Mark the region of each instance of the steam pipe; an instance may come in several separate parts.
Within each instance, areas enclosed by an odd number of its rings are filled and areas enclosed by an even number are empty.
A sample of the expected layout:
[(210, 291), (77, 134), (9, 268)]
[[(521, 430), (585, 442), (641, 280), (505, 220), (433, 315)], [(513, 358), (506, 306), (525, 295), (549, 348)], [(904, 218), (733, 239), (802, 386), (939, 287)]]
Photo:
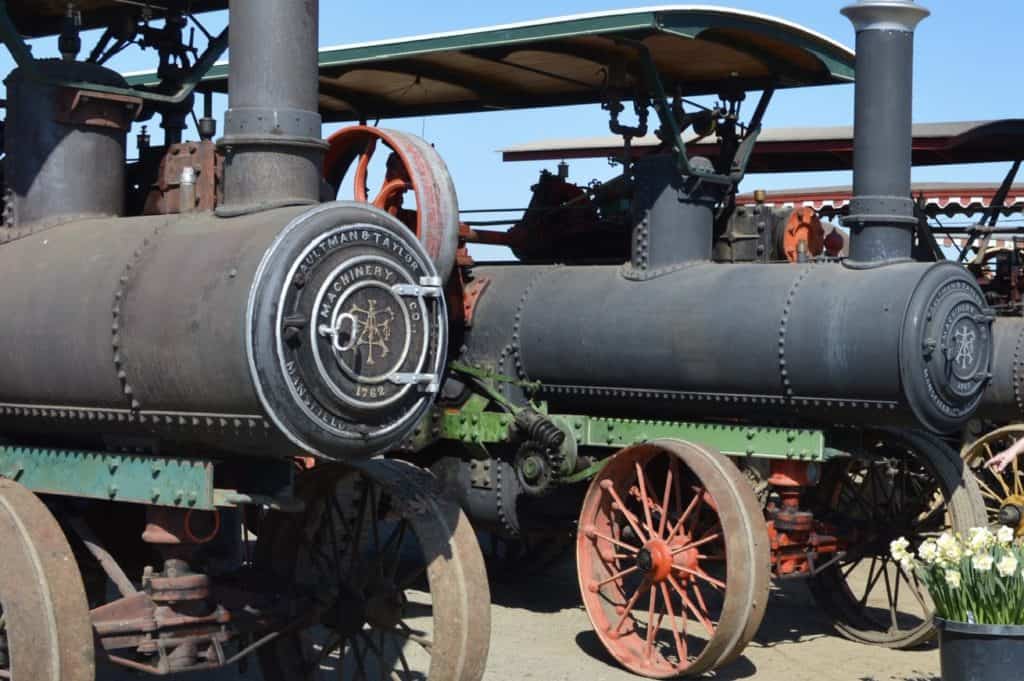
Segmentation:
[(856, 64), (853, 197), (849, 216), (842, 222), (851, 229), (850, 260), (855, 262), (874, 263), (910, 258), (915, 220), (911, 189), (913, 46), (915, 27), (931, 12), (910, 0), (864, 0), (841, 10), (854, 25), (856, 32)]
[(229, 108), (225, 117), (225, 134), (218, 144), (225, 150), (224, 211), (235, 212), (296, 203), (314, 203), (319, 200), (322, 154), (326, 147), (321, 138), (321, 118), (318, 112), (318, 0), (231, 0), (229, 31), (231, 50), (229, 77)]

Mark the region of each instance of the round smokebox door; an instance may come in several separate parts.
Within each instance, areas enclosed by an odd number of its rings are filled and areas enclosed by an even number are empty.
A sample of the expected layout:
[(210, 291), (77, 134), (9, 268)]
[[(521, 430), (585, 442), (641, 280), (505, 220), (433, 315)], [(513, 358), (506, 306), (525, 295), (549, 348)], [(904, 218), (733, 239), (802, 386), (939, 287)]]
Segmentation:
[(911, 407), (926, 426), (940, 432), (949, 432), (960, 426), (976, 408), (991, 374), (992, 354), (992, 313), (976, 283), (960, 268), (950, 265), (934, 267), (923, 279), (912, 299), (903, 338), (904, 355), (903, 374)]
[(429, 407), (438, 388), (446, 350), (447, 323), (443, 289), (432, 263), (413, 234), (392, 216), (364, 204), (327, 204), (301, 215), (286, 228), (266, 255), (251, 296), (250, 331), (252, 372), (268, 415), (291, 440), (307, 450), (332, 458), (369, 455), (399, 444)]

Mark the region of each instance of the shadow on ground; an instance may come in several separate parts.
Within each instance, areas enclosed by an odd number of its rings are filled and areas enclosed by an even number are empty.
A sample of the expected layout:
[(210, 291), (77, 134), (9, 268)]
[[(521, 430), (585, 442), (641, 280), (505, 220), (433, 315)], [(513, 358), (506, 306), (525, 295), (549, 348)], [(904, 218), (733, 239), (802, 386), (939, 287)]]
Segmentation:
[[(837, 636), (827, 615), (817, 606), (805, 584), (800, 580), (789, 580), (778, 583), (772, 587), (767, 611), (759, 631), (750, 645), (755, 647), (770, 648), (818, 639), (829, 636)], [(569, 609), (582, 609), (578, 588), (574, 559), (571, 553), (542, 574), (495, 582), (491, 584), (493, 602), (502, 606), (538, 613), (551, 613)], [(613, 666), (619, 666), (608, 654), (593, 631), (586, 629), (576, 633), (575, 641), (580, 650), (590, 657)], [(745, 657), (741, 658), (717, 674), (716, 678), (726, 681), (750, 677), (757, 673), (757, 667)], [(906, 681), (938, 681), (929, 675), (923, 674)], [(885, 681), (865, 677), (859, 681)]]

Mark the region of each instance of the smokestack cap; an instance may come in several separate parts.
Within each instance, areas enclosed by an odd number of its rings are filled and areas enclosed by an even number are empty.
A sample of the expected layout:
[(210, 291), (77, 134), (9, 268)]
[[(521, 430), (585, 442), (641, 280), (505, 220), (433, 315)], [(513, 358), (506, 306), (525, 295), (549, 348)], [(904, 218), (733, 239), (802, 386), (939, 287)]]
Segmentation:
[(853, 24), (857, 32), (869, 30), (914, 32), (919, 22), (931, 15), (929, 10), (911, 0), (862, 0), (861, 2), (845, 7), (841, 11)]

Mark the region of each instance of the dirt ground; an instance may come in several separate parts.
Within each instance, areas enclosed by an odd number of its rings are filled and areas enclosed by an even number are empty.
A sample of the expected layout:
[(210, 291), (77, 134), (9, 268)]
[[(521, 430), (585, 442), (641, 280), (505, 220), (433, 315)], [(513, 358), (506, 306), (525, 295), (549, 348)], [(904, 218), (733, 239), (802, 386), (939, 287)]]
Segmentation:
[[(547, 574), (516, 585), (493, 585), (492, 640), (485, 681), (627, 681), (637, 679), (611, 662), (592, 633), (579, 600), (572, 561), (568, 559)], [(759, 679), (786, 681), (938, 681), (939, 668), (938, 651), (932, 646), (916, 651), (895, 651), (854, 644), (833, 634), (825, 617), (816, 609), (803, 583), (789, 582), (773, 589), (770, 605), (758, 635), (740, 659), (713, 677), (720, 680)], [(261, 681), (254, 664), (246, 675), (233, 670), (214, 675), (198, 674), (176, 677), (182, 681)], [(142, 677), (119, 671), (101, 670), (98, 674), (99, 681), (126, 681)]]

